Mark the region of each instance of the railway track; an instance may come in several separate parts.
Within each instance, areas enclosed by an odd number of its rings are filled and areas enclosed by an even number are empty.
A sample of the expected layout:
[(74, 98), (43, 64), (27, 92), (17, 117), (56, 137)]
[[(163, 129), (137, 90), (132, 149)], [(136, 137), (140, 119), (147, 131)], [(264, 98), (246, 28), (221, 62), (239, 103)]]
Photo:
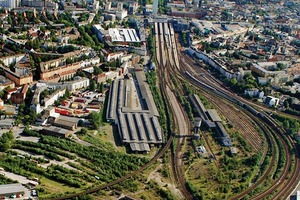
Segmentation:
[[(233, 199), (240, 199), (248, 194), (253, 190), (259, 186), (260, 184), (264, 182), (267, 175), (271, 174), (274, 169), (273, 167), (275, 166), (276, 167), (277, 166), (276, 159), (275, 157), (271, 157), (270, 165), (268, 167), (265, 171), (264, 176), (263, 178), (259, 178), (251, 187), (247, 188), (248, 189), (244, 191), (238, 195), (232, 198)], [(221, 100), (219, 96), (212, 94), (214, 93), (209, 93), (211, 94), (206, 94), (207, 97), (210, 97), (211, 101), (215, 102), (214, 103), (214, 105), (219, 105), (224, 103), (222, 99)], [(275, 152), (276, 141), (275, 140), (272, 135), (270, 136), (267, 134), (266, 134), (268, 146), (272, 147), (271, 152)], [(262, 123), (252, 116), (251, 119), (256, 122), (261, 129), (265, 132), (266, 132), (270, 133), (266, 125), (263, 125)], [(198, 86), (205, 90), (205, 88), (203, 88), (195, 82), (193, 84), (197, 85)], [(251, 115), (249, 112), (248, 115)]]
[[(275, 183), (273, 185), (263, 192), (252, 198), (255, 199), (262, 199), (266, 197), (270, 197), (270, 196), (275, 194), (274, 199), (282, 198), (284, 194), (285, 195), (289, 195), (287, 194), (294, 189), (290, 189), (296, 185), (300, 175), (299, 162), (298, 153), (296, 153), (298, 157), (292, 158), (287, 141), (285, 141), (284, 130), (282, 130), (273, 128), (279, 125), (274, 125), (262, 123), (262, 121), (257, 119), (257, 116), (256, 119), (253, 118), (256, 122), (267, 134), (268, 132), (269, 137), (277, 138), (277, 143), (281, 143), (283, 147), (282, 149), (278, 146), (279, 149), (286, 159), (282, 172), (277, 180), (274, 180)], [(268, 176), (271, 174), (274, 169), (272, 167), (275, 161), (271, 161), (271, 163), (268, 168), (264, 175), (249, 188), (242, 193), (234, 197), (233, 199), (239, 199), (250, 193), (253, 189), (257, 188), (260, 184), (264, 182)], [(291, 176), (290, 180), (286, 184), (285, 181), (289, 175), (289, 170), (292, 164), (292, 159), (296, 159), (295, 165), (294, 167), (295, 169)], [(216, 85), (209, 85), (215, 88), (215, 90), (221, 90), (220, 87), (216, 87)], [(290, 143), (294, 144), (289, 137), (287, 137)], [(272, 130), (269, 130), (270, 125), (272, 128)], [(224, 92), (223, 87), (221, 92), (225, 93)], [(277, 191), (280, 190), (280, 192)], [(294, 149), (295, 151), (295, 146)]]
[[(271, 186), (267, 190), (260, 194), (254, 197), (253, 199), (258, 200), (268, 197), (272, 194), (275, 193), (273, 197), (274, 200), (276, 199), (287, 198), (289, 194), (290, 194), (297, 183), (298, 183), (300, 175), (300, 170), (299, 165), (300, 167), (299, 153), (296, 148), (292, 140), (288, 135), (284, 135), (285, 131), (271, 118), (269, 116), (265, 116), (270, 119), (269, 120), (269, 124), (268, 125), (275, 129), (277, 134), (282, 142), (284, 147), (285, 153), (284, 157), (286, 158), (285, 166), (283, 171), (279, 179), (276, 184)], [(289, 181), (287, 181), (293, 160), (295, 160), (295, 163), (294, 170)], [(292, 158), (290, 148), (287, 144), (288, 141), (292, 145), (292, 149), (295, 153), (295, 155), (294, 159)]]
[[(254, 199), (262, 199), (271, 195), (277, 190), (282, 189), (274, 195), (274, 199), (278, 199), (286, 196), (288, 192), (292, 191), (297, 181), (300, 177), (300, 166), (299, 155), (294, 145), (293, 147), (296, 152), (295, 163), (294, 170), (291, 177), (287, 183), (285, 181), (289, 175), (289, 168), (293, 161), (290, 154), (289, 147), (286, 143), (283, 134), (282, 129), (276, 124), (274, 122), (272, 128), (277, 127), (276, 135), (273, 137), (279, 137), (279, 139), (283, 144), (284, 150), (284, 154), (288, 160), (285, 163), (284, 169), (277, 183), (269, 188), (265, 191), (254, 197)], [(108, 188), (125, 180), (135, 176), (143, 171), (152, 164), (166, 152), (169, 148), (173, 140), (173, 134), (170, 134), (167, 143), (163, 147), (148, 163), (141, 167), (137, 170), (127, 175), (116, 180), (99, 187), (90, 189), (76, 194), (73, 194), (62, 197), (52, 198), (55, 200), (68, 199), (81, 196), (87, 194), (89, 194)], [(187, 199), (191, 199), (193, 198), (189, 191), (185, 188), (185, 181), (184, 177), (182, 173), (182, 168), (178, 167), (178, 163), (175, 168), (177, 171), (175, 175), (178, 181), (182, 192)], [(166, 94), (165, 86), (170, 83), (170, 79), (167, 74), (165, 70), (161, 70), (159, 77), (161, 82), (160, 86), (162, 94), (164, 94), (165, 104), (168, 105), (170, 98)], [(161, 56), (156, 58), (161, 58), (162, 68), (167, 68), (166, 63), (167, 60), (164, 46), (162, 44), (160, 51)], [(253, 189), (265, 180), (265, 179), (269, 173), (268, 172), (274, 170), (269, 167), (261, 178), (253, 184)], [(175, 164), (179, 159), (180, 145), (177, 145), (174, 158)], [(181, 68), (181, 76), (185, 78), (184, 73)], [(287, 136), (287, 140), (293, 144), (290, 138)], [(245, 195), (249, 193), (250, 189), (244, 192)], [(259, 125), (262, 121), (255, 119)], [(268, 126), (263, 125), (266, 131), (267, 131)], [(270, 137), (270, 142), (275, 138)], [(162, 34), (159, 39), (163, 38)]]
[[(225, 116), (232, 119), (230, 120), (233, 121), (237, 122), (236, 125), (238, 125), (237, 128), (246, 140), (247, 141), (248, 141), (252, 148), (256, 149), (257, 152), (263, 149), (262, 142), (262, 140), (257, 130), (246, 120), (244, 116), (242, 116), (236, 115), (240, 112), (235, 112), (235, 114), (232, 114), (233, 110), (227, 108), (227, 106), (223, 106), (222, 104), (218, 105), (215, 106), (223, 108), (219, 111), (223, 111)], [(182, 61), (181, 59), (182, 65), (182, 70), (189, 71), (196, 76), (196, 77), (204, 82), (209, 83), (215, 87), (217, 87), (215, 83), (208, 82), (210, 81), (206, 79), (206, 76), (200, 75), (197, 74), (204, 74), (204, 71), (203, 71), (198, 67), (193, 68), (191, 67), (193, 63), (191, 63), (190, 59), (186, 58), (186, 55), (181, 55)], [(241, 119), (238, 118), (241, 117), (245, 120), (244, 122), (246, 123), (242, 123)]]
[(159, 152), (147, 163), (145, 165), (141, 167), (137, 170), (116, 180), (99, 187), (93, 188), (79, 193), (67, 195), (62, 197), (52, 198), (52, 200), (61, 200), (70, 199), (75, 197), (79, 197), (83, 195), (94, 193), (101, 190), (108, 188), (121, 182), (137, 175), (143, 171), (151, 165), (157, 161), (157, 159), (161, 157), (169, 148), (173, 140), (173, 134), (171, 134), (167, 142)]
[[(143, 166), (139, 168), (139, 169), (128, 174), (116, 180), (98, 187), (86, 190), (85, 191), (60, 197), (52, 198), (54, 200), (60, 200), (69, 199), (82, 196), (83, 195), (94, 193), (101, 190), (108, 188), (121, 182), (137, 175), (144, 171), (144, 170), (157, 161), (157, 159), (161, 157), (166, 151), (168, 151), (173, 141), (173, 136), (175, 135), (170, 132), (169, 133), (169, 137), (167, 141), (164, 146), (160, 150), (150, 161)], [(165, 84), (169, 84), (165, 81), (166, 77), (162, 70), (159, 76), (161, 79), (162, 77), (160, 85), (161, 92), (163, 96), (165, 107), (169, 103), (168, 96), (166, 96)], [(164, 47), (159, 45), (160, 47), (159, 52), (161, 53), (160, 55), (156, 55), (156, 59), (160, 59), (161, 60), (157, 63), (162, 63), (163, 67), (161, 68), (164, 68), (166, 61), (165, 56), (165, 52)], [(159, 37), (155, 36), (160, 32), (157, 32), (154, 37), (162, 39), (163, 37), (161, 33)]]
[[(172, 106), (174, 115), (174, 127), (179, 134), (187, 134), (189, 129), (186, 125), (190, 123), (186, 116), (183, 115), (184, 111), (182, 107), (178, 103), (176, 98), (172, 91), (175, 89), (173, 86), (171, 79), (169, 75), (171, 69), (177, 66), (177, 62), (174, 56), (173, 40), (170, 36), (171, 30), (168, 30), (169, 27), (168, 24), (164, 24), (157, 27), (164, 27), (159, 32), (165, 36), (164, 38), (160, 37), (159, 39), (160, 49), (161, 54), (160, 58), (164, 60), (163, 55), (169, 55), (165, 62), (162, 60), (159, 62), (164, 64), (158, 67), (159, 79), (161, 83), (161, 92), (163, 92)], [(193, 199), (193, 197), (186, 187), (186, 182), (184, 176), (184, 172), (181, 163), (181, 146), (184, 142), (184, 138), (178, 138), (175, 151), (171, 153), (172, 161), (171, 159), (172, 165), (172, 171), (176, 182), (183, 196), (187, 199)]]
[[(225, 92), (230, 93), (232, 94), (230, 95), (235, 95), (235, 92), (234, 92), (226, 85), (225, 84), (210, 73), (200, 67), (198, 67), (198, 64), (196, 64), (194, 58), (192, 58), (185, 53), (181, 53), (181, 57), (188, 61), (187, 63), (192, 66), (195, 66), (195, 71), (199, 73), (200, 73), (205, 74), (206, 77), (209, 77), (210, 84), (211, 83), (215, 85), (218, 85), (219, 88)], [(272, 113), (276, 112), (283, 116), (300, 120), (300, 117), (295, 115), (293, 115), (279, 111), (280, 110), (275, 111), (272, 109), (266, 106), (259, 104), (256, 103), (250, 100), (239, 97), (241, 96), (236, 96), (236, 98), (243, 101), (259, 110), (263, 111), (267, 111)], [(201, 71), (199, 72), (199, 68)]]

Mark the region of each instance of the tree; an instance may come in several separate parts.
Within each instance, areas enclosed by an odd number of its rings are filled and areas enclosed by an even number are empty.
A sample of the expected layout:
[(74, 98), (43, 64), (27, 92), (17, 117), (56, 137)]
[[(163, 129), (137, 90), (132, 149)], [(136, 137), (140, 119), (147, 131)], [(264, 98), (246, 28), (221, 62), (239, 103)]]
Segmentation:
[(100, 88), (99, 89), (102, 94), (104, 91), (104, 85), (102, 81), (100, 84)]
[(70, 93), (69, 88), (67, 86), (65, 93), (64, 97), (65, 96), (67, 98), (69, 98), (71, 94)]
[(285, 129), (289, 129), (290, 127), (290, 125), (289, 120), (284, 120), (283, 125), (283, 126)]
[(94, 70), (93, 74), (96, 75), (103, 73), (102, 72), (102, 71), (98, 66), (94, 66), (93, 70), (94, 68)]
[(233, 86), (237, 84), (238, 82), (236, 78), (232, 78), (229, 83), (231, 87), (232, 86)]
[(0, 150), (4, 152), (5, 151), (9, 149), (12, 145), (14, 141), (14, 136), (12, 132), (10, 130), (9, 132), (3, 133), (3, 134), (0, 138)]
[(89, 90), (94, 91), (96, 90), (96, 84), (94, 80), (93, 79), (90, 83)]
[(84, 122), (81, 118), (78, 122), (78, 126), (83, 126), (84, 124)]
[(0, 92), (0, 98), (2, 99), (4, 96), (4, 91), (2, 89)]
[(278, 70), (282, 70), (287, 66), (285, 64), (281, 63), (277, 63), (277, 68)]
[(0, 119), (2, 115), (6, 115), (6, 114), (5, 110), (0, 110)]
[(101, 118), (100, 114), (94, 111), (92, 112), (88, 115), (88, 120), (89, 118), (92, 124), (93, 124), (93, 128), (96, 129), (98, 129), (100, 125), (101, 119)]

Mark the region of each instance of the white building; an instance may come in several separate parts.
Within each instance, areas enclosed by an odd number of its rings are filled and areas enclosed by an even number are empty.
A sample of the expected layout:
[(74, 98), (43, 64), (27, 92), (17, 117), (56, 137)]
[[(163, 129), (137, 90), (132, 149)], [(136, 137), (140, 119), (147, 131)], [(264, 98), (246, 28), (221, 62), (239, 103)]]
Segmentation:
[(269, 106), (270, 107), (277, 107), (279, 103), (279, 98), (274, 97), (270, 96), (267, 96), (264, 100), (265, 104)]
[(4, 65), (9, 66), (11, 64), (19, 62), (19, 61), (25, 57), (25, 54), (17, 54), (19, 55), (8, 56), (3, 58), (2, 56), (1, 60), (3, 61)]
[(222, 64), (218, 58), (205, 53), (206, 52), (199, 51), (193, 47), (189, 47), (188, 51), (190, 55), (195, 55), (197, 58), (202, 60), (209, 65), (215, 68), (218, 72), (224, 76), (229, 79), (236, 78), (237, 80), (241, 80), (243, 76), (242, 75), (240, 72), (235, 72), (228, 70), (226, 66)]
[(88, 78), (82, 77), (74, 77), (74, 80), (72, 81), (63, 82), (53, 83), (48, 83), (48, 87), (52, 88), (53, 89), (62, 89), (67, 88), (72, 92), (77, 90), (80, 89), (88, 87), (90, 83), (90, 80)]
[(126, 16), (127, 18), (128, 13), (127, 10), (122, 10), (120, 11), (116, 11), (116, 17), (121, 20), (123, 20)]
[(250, 97), (254, 97), (263, 98), (264, 94), (264, 93), (263, 91), (259, 91), (259, 89), (255, 88), (250, 88), (248, 89), (247, 89), (244, 91), (244, 95), (249, 95)]
[(0, 0), (0, 6), (6, 8), (13, 9), (19, 7), (20, 1), (21, 0)]
[(45, 104), (44, 108), (48, 108), (46, 107), (53, 105), (56, 100), (57, 100), (64, 95), (66, 90), (64, 89), (60, 90), (55, 91), (52, 95), (50, 95), (44, 99), (44, 104)]
[(123, 52), (110, 53), (105, 50), (106, 49), (101, 49), (100, 54), (104, 57), (105, 61), (110, 62), (112, 60), (117, 60), (117, 59), (122, 57), (124, 54)]

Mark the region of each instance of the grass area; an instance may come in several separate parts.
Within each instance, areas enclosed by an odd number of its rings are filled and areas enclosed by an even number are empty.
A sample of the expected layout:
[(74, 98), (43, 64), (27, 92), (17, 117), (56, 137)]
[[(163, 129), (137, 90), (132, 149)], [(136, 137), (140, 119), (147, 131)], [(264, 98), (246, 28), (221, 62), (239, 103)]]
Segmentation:
[[(39, 197), (42, 199), (50, 197), (54, 194), (62, 194), (68, 192), (70, 193), (75, 192), (79, 192), (80, 190), (80, 189), (67, 186), (68, 185), (62, 184), (44, 177), (41, 177), (40, 180), (41, 184), (36, 188), (40, 191), (39, 193)], [(38, 175), (37, 176), (38, 178)]]
[[(46, 167), (48, 168), (41, 167), (41, 163), (32, 161), (30, 157), (17, 156), (14, 154), (9, 152), (3, 155), (0, 160), (0, 166), (6, 170), (26, 177), (39, 177), (41, 182), (40, 191), (46, 197), (54, 197), (50, 195), (60, 195), (66, 192), (71, 193), (75, 191), (81, 191), (91, 186), (94, 187), (100, 184), (104, 184), (123, 176), (138, 168), (149, 160), (147, 158), (134, 155), (129, 155), (118, 151), (111, 143), (102, 141), (98, 133), (94, 135), (88, 133), (86, 137), (93, 141), (98, 143), (98, 145), (90, 147), (83, 146), (70, 140), (48, 136), (44, 136), (40, 135), (41, 138), (39, 143), (25, 142), (21, 142), (24, 146), (23, 151), (27, 152), (27, 148), (35, 148), (40, 151), (36, 151), (35, 154), (39, 155), (44, 155), (44, 152), (38, 149), (43, 149), (47, 150), (51, 147), (50, 151), (56, 151), (65, 157), (64, 159), (46, 158), (55, 163)], [(123, 191), (123, 187), (128, 188), (131, 190), (137, 186), (129, 182), (129, 184), (121, 187)], [(70, 155), (78, 158), (75, 160), (69, 159)], [(72, 170), (68, 168), (73, 167)]]
[[(215, 156), (217, 161), (216, 163), (211, 161), (209, 157), (206, 158), (195, 156), (197, 154), (191, 154), (189, 160), (185, 162), (186, 172), (186, 177), (190, 186), (194, 190), (194, 192), (198, 198), (211, 199), (226, 199), (233, 195), (238, 193), (247, 188), (253, 177), (256, 173), (258, 169), (254, 168), (255, 164), (251, 166), (249, 163), (253, 160), (248, 160), (255, 154), (246, 153), (240, 150), (237, 156), (231, 156), (229, 148), (221, 146), (212, 134), (213, 133), (204, 133), (208, 135), (207, 136), (207, 140), (210, 145), (211, 149)], [(186, 151), (194, 151), (191, 146), (187, 146)], [(198, 145), (203, 144), (202, 140), (195, 142)], [(236, 140), (234, 146), (240, 142)]]

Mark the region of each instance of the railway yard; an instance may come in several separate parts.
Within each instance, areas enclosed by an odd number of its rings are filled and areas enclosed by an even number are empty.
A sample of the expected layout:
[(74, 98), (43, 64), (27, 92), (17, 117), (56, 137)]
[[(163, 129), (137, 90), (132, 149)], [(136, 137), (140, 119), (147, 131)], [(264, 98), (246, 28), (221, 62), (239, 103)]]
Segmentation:
[[(196, 64), (194, 58), (186, 54), (185, 48), (181, 46), (179, 35), (174, 32), (172, 24), (162, 20), (157, 20), (154, 24), (153, 29), (155, 45), (155, 60), (157, 67), (158, 86), (163, 100), (167, 124), (167, 132), (161, 148), (152, 159), (135, 171), (104, 185), (79, 193), (56, 198), (55, 199), (68, 199), (82, 195), (92, 193), (109, 188), (141, 173), (163, 156), (169, 160), (164, 164), (169, 171), (171, 184), (176, 184), (181, 194), (178, 198), (187, 199), (286, 199), (300, 181), (300, 165), (299, 154), (293, 141), (277, 123), (277, 122), (258, 106), (235, 95), (229, 90), (224, 89), (224, 85), (205, 69)], [(215, 115), (220, 115), (219, 125), (232, 141), (228, 146), (220, 144), (220, 135), (213, 129), (200, 127), (200, 139), (193, 140), (193, 120), (197, 115), (189, 101), (188, 95), (198, 95), (205, 107), (213, 108)], [(208, 158), (202, 158), (194, 151), (199, 145), (204, 146), (208, 151)], [(141, 119), (136, 120), (136, 113), (131, 117), (139, 125), (144, 119), (141, 114)], [(116, 98), (127, 104), (123, 99), (127, 92), (124, 88), (125, 93), (121, 94)], [(121, 88), (121, 79), (114, 83), (112, 87)], [(231, 146), (235, 147), (238, 151), (234, 155), (230, 154)], [(123, 139), (130, 138), (134, 140), (132, 135), (128, 135), (133, 131), (129, 131)], [(162, 139), (160, 134), (155, 133), (160, 145)], [(129, 120), (127, 119), (127, 129), (131, 129)], [(111, 115), (116, 115), (117, 109), (121, 108), (118, 106)], [(153, 122), (151, 129), (156, 130)], [(206, 113), (213, 111), (201, 110)]]
[[(248, 102), (236, 97), (235, 95), (224, 89), (222, 85), (206, 71), (195, 65), (193, 59), (183, 51), (177, 52), (176, 46), (169, 47), (170, 42), (175, 41), (174, 35), (169, 31), (161, 27), (166, 27), (166, 23), (159, 23), (155, 25), (156, 45), (160, 44), (156, 56), (159, 68), (165, 68), (158, 70), (169, 71), (169, 74), (176, 74), (177, 80), (182, 82), (186, 81), (192, 87), (200, 92), (222, 115), (234, 128), (237, 133), (241, 135), (251, 147), (252, 151), (248, 156), (260, 153), (259, 166), (252, 178), (249, 187), (245, 187), (238, 195), (228, 196), (223, 196), (226, 198), (239, 199), (245, 197), (256, 199), (270, 198), (274, 199), (287, 198), (292, 189), (297, 185), (299, 178), (299, 160), (297, 152), (293, 142), (289, 136), (285, 134), (285, 131), (266, 113), (259, 111), (260, 109), (248, 104)], [(188, 200), (190, 195), (183, 186), (186, 182), (186, 177), (177, 177), (182, 175), (178, 170), (174, 170), (175, 180), (180, 181), (181, 191)], [(177, 147), (175, 151), (175, 155), (183, 155), (185, 139), (177, 143)], [(174, 168), (185, 168), (181, 156), (175, 156), (175, 163), (182, 163), (179, 165)], [(181, 127), (185, 124), (192, 124), (186, 117), (186, 122), (177, 123), (177, 127)], [(160, 78), (166, 78), (166, 73), (160, 73), (164, 76)], [(179, 62), (175, 62), (178, 58), (177, 53), (179, 54)], [(167, 77), (170, 85), (172, 84), (169, 77)], [(169, 59), (164, 61), (167, 54)], [(184, 135), (193, 133), (179, 133)], [(164, 34), (165, 44), (162, 39)], [(177, 37), (177, 44), (180, 44)], [(261, 167), (266, 164), (268, 167)], [(169, 40), (170, 37), (174, 39)], [(191, 192), (190, 187), (188, 191)]]

